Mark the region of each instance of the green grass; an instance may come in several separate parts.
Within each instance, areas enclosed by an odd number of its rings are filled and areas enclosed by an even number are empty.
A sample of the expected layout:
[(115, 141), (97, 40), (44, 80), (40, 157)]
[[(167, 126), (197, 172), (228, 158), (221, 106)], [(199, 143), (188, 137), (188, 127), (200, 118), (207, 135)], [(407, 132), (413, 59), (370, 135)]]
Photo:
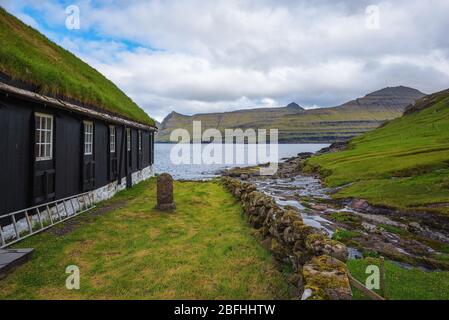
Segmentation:
[(359, 224), (361, 220), (360, 218), (356, 216), (349, 212), (333, 212), (330, 217), (331, 217), (331, 219), (338, 222), (342, 222), (350, 224)]
[(55, 97), (60, 97), (73, 99), (83, 103), (89, 104), (114, 114), (145, 124), (154, 125), (154, 121), (127, 96), (110, 81), (97, 71), (71, 53), (60, 47), (32, 28), (27, 26), (0, 7), (0, 71), (15, 79), (26, 83), (34, 87), (37, 92)]
[(360, 233), (343, 229), (338, 229), (333, 235), (332, 239), (342, 242), (346, 242), (356, 237), (360, 236)]
[(410, 233), (403, 229), (392, 225), (382, 224), (380, 224), (380, 228), (381, 227), (386, 231), (395, 234), (403, 236), (408, 236)]
[[(20, 247), (34, 247), (35, 251), (32, 260), (1, 281), (0, 299), (287, 299), (291, 298), (284, 274), (277, 270), (268, 251), (262, 248), (251, 234), (251, 228), (243, 219), (239, 203), (217, 182), (175, 182), (175, 200), (178, 208), (172, 213), (164, 213), (154, 209), (156, 192), (154, 179), (121, 193), (101, 206), (117, 206), (114, 210), (107, 211), (101, 215), (95, 215), (95, 211), (81, 215), (76, 221), (78, 226), (70, 232), (59, 236), (49, 231), (30, 238), (20, 243)], [(65, 267), (73, 264), (79, 266), (81, 275), (81, 290), (73, 291), (65, 290)]]
[[(387, 260), (385, 264), (386, 290), (386, 298), (392, 300), (445, 300), (449, 299), (449, 272), (425, 272), (418, 269), (407, 270), (392, 262)], [(367, 266), (373, 264), (379, 266), (379, 259), (369, 258), (361, 260), (352, 260), (348, 261), (348, 267), (351, 273), (355, 278), (364, 283), (368, 275), (365, 272)], [(367, 299), (360, 291), (354, 291), (354, 299)], [(380, 294), (379, 290), (373, 290), (375, 291)]]
[(439, 204), (428, 210), (445, 214), (449, 213), (449, 143), (449, 96), (447, 96), (428, 108), (391, 121), (387, 125), (356, 138), (351, 141), (349, 148), (345, 151), (313, 157), (307, 163), (307, 170), (320, 172), (328, 186), (344, 186), (335, 196), (339, 198), (347, 198), (352, 197), (365, 199), (374, 204), (383, 205), (405, 209), (418, 209), (427, 208), (431, 204)]

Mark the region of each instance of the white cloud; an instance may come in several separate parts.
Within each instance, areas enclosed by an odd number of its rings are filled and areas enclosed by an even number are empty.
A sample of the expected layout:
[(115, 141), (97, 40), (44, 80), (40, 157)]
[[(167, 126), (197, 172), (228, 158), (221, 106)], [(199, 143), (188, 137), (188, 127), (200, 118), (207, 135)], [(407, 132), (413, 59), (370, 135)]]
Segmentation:
[(127, 2), (109, 0), (95, 1), (84, 0), (77, 2), (81, 9), (81, 24), (83, 33), (58, 32), (64, 25), (64, 7), (56, 1), (33, 2), (23, 0), (7, 3), (6, 8), (26, 19), (24, 8), (31, 7), (41, 13), (40, 18), (46, 20), (48, 31), (42, 30), (65, 47), (79, 55), (106, 75), (152, 115), (160, 119), (173, 110), (183, 113), (211, 112), (258, 106), (275, 106), (294, 101), (306, 106), (331, 106), (386, 86), (407, 85), (428, 92), (444, 89), (449, 83), (449, 39), (446, 34), (449, 27), (449, 2), (445, 0), (433, 0), (431, 6), (428, 1), (412, 0), (379, 1), (381, 30), (366, 29), (366, 6), (377, 2), (365, 1), (321, 0), (317, 1), (231, 0), (203, 1), (198, 0), (148, 1), (138, 0)]

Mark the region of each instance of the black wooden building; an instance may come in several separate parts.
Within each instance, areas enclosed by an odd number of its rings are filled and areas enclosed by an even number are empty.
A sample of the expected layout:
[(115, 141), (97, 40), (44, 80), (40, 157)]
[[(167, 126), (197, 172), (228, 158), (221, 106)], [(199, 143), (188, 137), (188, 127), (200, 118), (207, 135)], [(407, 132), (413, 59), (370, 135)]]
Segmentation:
[[(0, 215), (14, 211), (68, 197), (88, 191), (106, 190), (106, 196), (122, 188), (128, 187), (152, 175), (152, 165), (154, 161), (154, 133), (156, 128), (96, 109), (41, 95), (0, 81)], [(106, 197), (97, 192), (98, 201)]]

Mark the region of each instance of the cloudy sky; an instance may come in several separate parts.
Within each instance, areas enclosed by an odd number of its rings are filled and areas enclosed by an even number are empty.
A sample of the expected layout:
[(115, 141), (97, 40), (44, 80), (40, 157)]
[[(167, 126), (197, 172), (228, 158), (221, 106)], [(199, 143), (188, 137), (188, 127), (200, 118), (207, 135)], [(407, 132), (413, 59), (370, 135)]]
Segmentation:
[[(0, 4), (23, 21), (36, 28), (58, 44), (73, 52), (108, 77), (152, 116), (161, 121), (171, 111), (189, 114), (268, 106), (281, 106), (293, 101), (307, 108), (332, 106), (387, 86), (406, 85), (428, 93), (449, 88), (449, 0), (393, 0), (389, 1), (315, 0), (290, 1), (286, 0), (210, 0), (125, 1), (113, 0), (86, 1), (40, 0), (0, 0)], [(80, 29), (70, 30), (66, 27), (66, 8), (71, 5), (78, 5), (80, 16)]]

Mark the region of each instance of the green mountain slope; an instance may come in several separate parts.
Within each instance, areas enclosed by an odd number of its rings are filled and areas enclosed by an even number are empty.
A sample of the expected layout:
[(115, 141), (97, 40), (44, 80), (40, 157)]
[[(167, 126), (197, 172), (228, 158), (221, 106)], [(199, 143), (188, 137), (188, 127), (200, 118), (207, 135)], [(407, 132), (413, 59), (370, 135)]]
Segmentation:
[(71, 53), (58, 46), (37, 31), (21, 22), (0, 7), (0, 72), (13, 80), (17, 80), (28, 85), (36, 92), (54, 97), (73, 100), (144, 124), (154, 125), (154, 121), (127, 96), (110, 81), (97, 71), (79, 59)]
[(325, 178), (325, 182), (331, 186), (344, 186), (335, 196), (339, 198), (353, 197), (365, 199), (374, 204), (395, 207), (407, 210), (418, 209), (445, 214), (449, 214), (449, 89), (421, 99), (412, 107), (408, 108), (405, 116), (391, 121), (382, 127), (355, 138), (351, 141), (347, 150), (335, 153), (313, 157), (308, 162), (308, 169), (312, 171), (319, 171)]
[(258, 129), (262, 128), (267, 129), (275, 128), (279, 129), (281, 142), (329, 142), (344, 140), (377, 127), (386, 120), (392, 119), (400, 116), (408, 105), (412, 104), (417, 100), (425, 95), (415, 89), (404, 87), (395, 87), (393, 88), (386, 88), (372, 93), (362, 98), (351, 101), (337, 107), (306, 110), (294, 103), (282, 108), (263, 108), (221, 113), (198, 114), (191, 116), (187, 116), (174, 112), (167, 116), (162, 123), (156, 140), (160, 142), (168, 142), (172, 131), (177, 128), (183, 128), (191, 131), (193, 121), (202, 121), (202, 129), (215, 128), (221, 130), (239, 128), (244, 129), (251, 128)]

